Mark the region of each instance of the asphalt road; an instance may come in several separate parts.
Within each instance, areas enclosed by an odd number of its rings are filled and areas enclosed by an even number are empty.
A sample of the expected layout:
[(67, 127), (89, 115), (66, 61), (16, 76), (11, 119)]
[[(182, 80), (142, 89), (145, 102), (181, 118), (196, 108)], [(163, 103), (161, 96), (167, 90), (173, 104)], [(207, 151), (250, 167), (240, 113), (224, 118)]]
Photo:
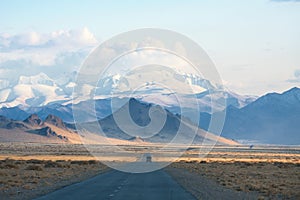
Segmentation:
[(196, 199), (191, 194), (186, 191), (163, 170), (159, 170), (151, 173), (135, 174), (125, 173), (117, 171), (111, 171), (97, 176), (85, 181), (75, 184), (66, 187), (41, 197), (37, 200), (57, 200), (61, 199), (68, 200), (86, 200), (97, 199), (104, 200), (108, 199), (115, 200), (161, 200), (189, 200)]

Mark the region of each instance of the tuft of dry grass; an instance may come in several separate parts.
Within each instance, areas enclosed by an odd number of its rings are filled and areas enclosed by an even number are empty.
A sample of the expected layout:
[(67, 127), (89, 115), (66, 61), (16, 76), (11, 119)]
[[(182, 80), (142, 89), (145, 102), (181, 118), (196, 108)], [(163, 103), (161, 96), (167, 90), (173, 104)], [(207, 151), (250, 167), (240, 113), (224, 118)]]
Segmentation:
[(27, 170), (32, 170), (39, 171), (43, 171), (43, 168), (41, 166), (37, 165), (29, 165), (24, 169)]

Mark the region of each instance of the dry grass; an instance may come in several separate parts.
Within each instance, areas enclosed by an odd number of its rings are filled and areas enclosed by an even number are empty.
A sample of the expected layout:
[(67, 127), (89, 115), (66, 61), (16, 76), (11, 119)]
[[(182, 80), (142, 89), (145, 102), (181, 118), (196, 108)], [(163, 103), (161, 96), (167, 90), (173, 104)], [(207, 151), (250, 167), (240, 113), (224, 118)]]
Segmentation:
[[(259, 192), (262, 198), (269, 197), (300, 199), (299, 191), (300, 179), (300, 151), (299, 147), (256, 147), (252, 149), (248, 147), (239, 146), (229, 147), (216, 147), (206, 155), (205, 147), (194, 146), (185, 153), (171, 167), (179, 169), (185, 169), (179, 171), (187, 171), (200, 177), (206, 177), (225, 187), (238, 191), (242, 191), (246, 192), (255, 191)], [(1, 154), (0, 157), (0, 197), (7, 199), (30, 199), (36, 196), (49, 192), (66, 185), (83, 180), (107, 169), (104, 165), (100, 164), (86, 149), (83, 145), (76, 144), (68, 145), (50, 144), (0, 143)], [(134, 152), (157, 150), (160, 146), (150, 145), (143, 146), (127, 146), (121, 147)], [(166, 160), (178, 156), (178, 152), (174, 151), (175, 148), (166, 153)], [(98, 151), (108, 152), (109, 148), (103, 145)], [(109, 159), (114, 161), (116, 158), (102, 156), (103, 160)], [(178, 180), (185, 187), (186, 182)], [(190, 183), (192, 179), (186, 178)], [(197, 184), (189, 183), (190, 186)]]
[(299, 189), (300, 183), (300, 164), (298, 163), (270, 162), (208, 162), (204, 161), (200, 162), (192, 161), (191, 162), (181, 161), (172, 164), (170, 167), (187, 170), (193, 174), (207, 177), (224, 186), (225, 187), (238, 191), (242, 191), (247, 192), (256, 191), (260, 193), (262, 199), (267, 198), (300, 199), (300, 193)]
[(6, 159), (4, 160), (0, 160), (0, 196), (6, 199), (29, 199), (54, 190), (66, 185), (83, 180), (106, 170), (107, 170), (107, 167), (93, 160), (87, 161), (73, 161), (59, 160), (55, 161), (34, 159), (30, 160), (18, 160)]

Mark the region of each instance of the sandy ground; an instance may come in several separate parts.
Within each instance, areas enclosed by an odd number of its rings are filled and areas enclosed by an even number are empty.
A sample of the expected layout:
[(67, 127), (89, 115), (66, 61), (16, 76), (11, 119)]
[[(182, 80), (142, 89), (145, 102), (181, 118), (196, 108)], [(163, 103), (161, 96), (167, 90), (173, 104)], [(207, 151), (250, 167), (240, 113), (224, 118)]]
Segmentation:
[[(201, 193), (201, 188), (205, 185), (209, 184), (214, 190), (213, 194), (221, 193), (228, 190), (228, 194), (234, 194), (238, 197), (249, 199), (272, 199), (276, 198), (281, 199), (300, 199), (299, 189), (300, 181), (300, 147), (294, 147), (257, 146), (252, 149), (246, 146), (217, 146), (212, 150), (206, 147), (192, 146), (166, 170), (185, 188), (200, 199), (206, 194)], [(0, 199), (29, 199), (50, 192), (67, 185), (84, 180), (97, 174), (109, 170), (106, 166), (95, 160), (95, 159), (83, 145), (75, 144), (42, 144), (32, 143), (28, 144), (20, 143), (0, 143)], [(159, 146), (152, 145), (148, 146), (123, 146), (128, 150), (132, 150), (134, 153), (141, 152), (155, 151)], [(163, 159), (174, 158), (178, 155), (175, 148), (169, 148)], [(99, 151), (110, 151), (107, 147), (100, 146)], [(118, 160), (119, 158), (102, 157), (102, 159)], [(156, 158), (153, 161), (159, 160), (163, 158)]]

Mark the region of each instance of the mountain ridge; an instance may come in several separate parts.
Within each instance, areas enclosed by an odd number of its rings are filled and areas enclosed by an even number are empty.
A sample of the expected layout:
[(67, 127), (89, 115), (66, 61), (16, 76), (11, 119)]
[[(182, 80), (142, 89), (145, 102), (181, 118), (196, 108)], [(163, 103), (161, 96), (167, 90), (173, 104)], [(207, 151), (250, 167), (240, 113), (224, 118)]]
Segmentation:
[[(294, 87), (282, 93), (268, 93), (257, 99), (253, 102), (241, 108), (230, 105), (226, 108), (227, 115), (222, 133), (223, 137), (239, 140), (256, 140), (257, 142), (273, 144), (300, 144), (299, 134), (300, 108), (300, 88)], [(32, 113), (36, 111), (38, 113), (43, 115), (42, 120), (45, 120), (48, 114), (58, 114), (66, 117), (69, 123), (73, 121), (72, 115), (73, 107), (68, 105), (53, 104), (46, 108), (32, 108)], [(0, 115), (3, 115), (9, 118), (18, 117), (18, 120), (23, 120), (31, 114), (24, 111), (18, 107), (12, 108), (0, 108)], [(112, 110), (108, 109), (112, 101), (107, 99), (105, 100), (101, 100), (96, 104), (97, 115), (101, 120), (112, 114)], [(207, 130), (209, 124), (211, 113), (201, 112), (200, 115), (200, 127)], [(8, 126), (12, 127), (17, 126), (21, 128), (25, 124), (13, 122)], [(89, 104), (93, 102), (79, 102), (77, 109), (84, 107), (84, 104)], [(177, 114), (173, 110), (166, 109), (173, 112), (170, 113)], [(89, 117), (86, 115), (82, 115), (84, 119)]]
[[(89, 95), (95, 92), (95, 99), (104, 99), (109, 98), (112, 91), (115, 91), (121, 78), (120, 74), (113, 75), (106, 77), (102, 80), (99, 80), (100, 86), (97, 86), (94, 91), (92, 85), (86, 85), (84, 94), (87, 96), (82, 96), (78, 99), (72, 99), (73, 92), (73, 88), (76, 87), (76, 74), (71, 74), (63, 79), (59, 78), (56, 80), (51, 78), (47, 74), (41, 73), (31, 76), (20, 76), (18, 82), (6, 84), (0, 89), (0, 108), (23, 107), (24, 111), (33, 107), (49, 107), (53, 104), (59, 104), (64, 105), (71, 104), (73, 100), (75, 104), (80, 102), (89, 100)], [(200, 92), (197, 98), (203, 105), (203, 109), (210, 110), (209, 103), (210, 99), (206, 96), (209, 89), (211, 95), (215, 95), (215, 98), (219, 98), (219, 86), (212, 85), (208, 80), (202, 79), (200, 77), (190, 74), (178, 74), (182, 80), (182, 84), (186, 84), (193, 88), (197, 88)], [(159, 104), (165, 106), (172, 106), (176, 99), (174, 99), (167, 95), (160, 95), (156, 92), (157, 88), (151, 89), (152, 83), (148, 83), (145, 92), (134, 98), (140, 98), (140, 100), (150, 103)], [(242, 96), (230, 91), (225, 91), (222, 98), (228, 99), (228, 103), (238, 107), (242, 107), (256, 98), (251, 96)], [(120, 94), (119, 98), (123, 98), (125, 96)], [(100, 94), (96, 93), (100, 87)], [(163, 89), (158, 91), (163, 92)]]
[[(214, 143), (223, 144), (237, 145), (238, 143), (232, 140), (213, 135), (201, 129), (197, 126), (193, 124), (191, 120), (177, 114), (174, 114), (167, 110), (157, 105), (141, 102), (133, 98), (131, 98), (128, 103), (112, 114), (103, 119), (98, 121), (104, 134), (108, 137), (129, 140), (135, 137), (140, 138), (144, 141), (148, 142), (161, 143), (168, 143), (172, 141), (176, 138), (176, 141), (183, 144), (186, 142), (190, 142), (196, 144), (200, 144), (205, 141)], [(120, 116), (124, 119), (127, 117), (123, 115), (119, 115), (119, 112), (122, 112), (122, 109), (127, 107), (128, 106), (131, 119), (135, 124), (139, 126), (144, 127), (144, 129), (140, 129), (139, 135), (129, 135), (122, 129), (118, 126), (114, 118)], [(152, 129), (146, 129), (150, 123), (156, 123), (155, 120), (152, 122), (149, 115), (151, 109), (155, 110), (156, 114), (166, 114), (166, 120), (163, 125), (161, 129), (154, 135), (151, 134), (156, 131)], [(89, 127), (95, 127), (95, 122), (89, 122), (84, 127), (88, 130)], [(127, 127), (126, 121), (123, 121), (125, 126), (122, 128), (129, 130), (131, 126)]]
[(248, 105), (240, 109), (226, 108), (227, 115), (222, 134), (223, 136), (240, 140), (252, 140), (263, 143), (278, 144), (291, 144), (300, 145), (300, 88), (295, 87), (282, 93), (270, 93), (265, 95)]

